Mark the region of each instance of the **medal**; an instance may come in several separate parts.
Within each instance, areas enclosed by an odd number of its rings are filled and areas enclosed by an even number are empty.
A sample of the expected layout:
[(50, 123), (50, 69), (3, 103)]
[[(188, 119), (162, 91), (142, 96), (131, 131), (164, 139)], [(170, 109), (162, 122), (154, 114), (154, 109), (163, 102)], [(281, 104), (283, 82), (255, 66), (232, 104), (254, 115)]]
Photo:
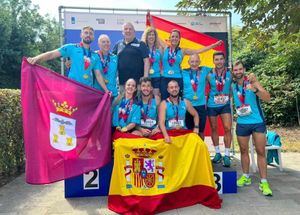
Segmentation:
[(88, 74), (84, 74), (83, 77), (84, 79), (88, 79), (89, 77), (89, 75)]
[[(84, 70), (87, 70), (89, 67), (91, 63), (91, 54), (92, 54), (90, 49), (88, 49), (88, 54), (85, 48), (84, 49), (83, 44), (81, 41), (79, 45), (82, 49), (83, 51), (84, 68)], [(89, 78), (85, 76), (84, 76), (85, 79)]]
[(106, 84), (110, 82), (106, 79), (104, 79), (104, 81)]
[(104, 74), (107, 74), (108, 70), (108, 66), (110, 61), (110, 53), (108, 53), (107, 57), (105, 57), (102, 51), (98, 51), (97, 53), (100, 59), (102, 67), (102, 70)]
[(149, 74), (154, 74), (154, 69), (151, 68), (149, 71)]
[(177, 46), (174, 51), (173, 51), (171, 47), (169, 47), (168, 56), (168, 62), (170, 67), (171, 65), (171, 68), (174, 64), (176, 60), (176, 55), (179, 49), (178, 48)]
[(198, 98), (195, 94), (193, 97), (193, 100), (197, 100)]
[(84, 69), (86, 70), (90, 65), (90, 61), (91, 61), (89, 57), (84, 56)]
[(174, 74), (174, 71), (173, 70), (169, 70), (168, 73), (170, 75)]
[(192, 88), (194, 92), (193, 100), (197, 100), (198, 98), (196, 94), (197, 94), (198, 85), (200, 80), (199, 68), (198, 70), (196, 70), (195, 78), (194, 79), (193, 71), (191, 68), (189, 72), (190, 77), (190, 81)]

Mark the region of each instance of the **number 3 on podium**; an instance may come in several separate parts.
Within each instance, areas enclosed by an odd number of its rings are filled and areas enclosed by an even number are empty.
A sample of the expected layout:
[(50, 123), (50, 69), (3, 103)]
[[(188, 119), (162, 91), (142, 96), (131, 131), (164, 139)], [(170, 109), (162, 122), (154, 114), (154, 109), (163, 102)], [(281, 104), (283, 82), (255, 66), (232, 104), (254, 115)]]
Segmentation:
[(214, 172), (215, 185), (217, 190), (219, 194), (222, 194), (223, 192), (223, 172)]

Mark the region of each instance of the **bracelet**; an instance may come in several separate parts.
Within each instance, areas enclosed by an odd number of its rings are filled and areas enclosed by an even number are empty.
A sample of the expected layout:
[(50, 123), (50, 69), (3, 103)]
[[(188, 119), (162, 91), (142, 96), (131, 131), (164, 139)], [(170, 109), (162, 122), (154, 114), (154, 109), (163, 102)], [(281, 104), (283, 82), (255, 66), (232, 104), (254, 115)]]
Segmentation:
[(256, 91), (255, 92), (253, 91), (255, 94), (259, 92), (259, 91), (256, 87)]

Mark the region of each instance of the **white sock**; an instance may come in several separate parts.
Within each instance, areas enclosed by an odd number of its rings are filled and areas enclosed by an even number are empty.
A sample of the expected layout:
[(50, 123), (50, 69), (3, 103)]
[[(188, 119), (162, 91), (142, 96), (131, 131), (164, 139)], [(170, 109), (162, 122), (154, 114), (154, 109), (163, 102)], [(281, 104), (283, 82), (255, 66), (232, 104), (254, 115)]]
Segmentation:
[(263, 178), (261, 178), (261, 183), (267, 182), (267, 179)]
[(248, 175), (250, 174), (247, 174), (243, 173), (243, 175), (247, 178), (251, 177)]
[(215, 146), (215, 151), (216, 153), (220, 153), (220, 149), (219, 146)]
[(230, 148), (225, 148), (225, 155), (229, 157), (230, 155)]

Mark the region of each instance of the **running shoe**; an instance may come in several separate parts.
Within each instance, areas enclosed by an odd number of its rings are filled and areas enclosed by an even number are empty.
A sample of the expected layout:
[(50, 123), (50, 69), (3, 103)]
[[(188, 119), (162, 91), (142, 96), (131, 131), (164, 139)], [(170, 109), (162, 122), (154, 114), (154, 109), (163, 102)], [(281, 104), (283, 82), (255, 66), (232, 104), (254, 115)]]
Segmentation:
[(251, 178), (249, 177), (248, 179), (246, 176), (242, 175), (237, 181), (237, 185), (238, 187), (242, 187), (246, 185), (250, 185), (251, 183)]
[(272, 190), (271, 190), (268, 182), (261, 182), (259, 185), (259, 189), (262, 191), (263, 195), (268, 196), (272, 196)]
[(212, 161), (214, 163), (220, 163), (222, 161), (222, 157), (221, 153), (216, 153)]
[(231, 163), (230, 157), (226, 155), (223, 157), (223, 166), (226, 167), (230, 167)]

